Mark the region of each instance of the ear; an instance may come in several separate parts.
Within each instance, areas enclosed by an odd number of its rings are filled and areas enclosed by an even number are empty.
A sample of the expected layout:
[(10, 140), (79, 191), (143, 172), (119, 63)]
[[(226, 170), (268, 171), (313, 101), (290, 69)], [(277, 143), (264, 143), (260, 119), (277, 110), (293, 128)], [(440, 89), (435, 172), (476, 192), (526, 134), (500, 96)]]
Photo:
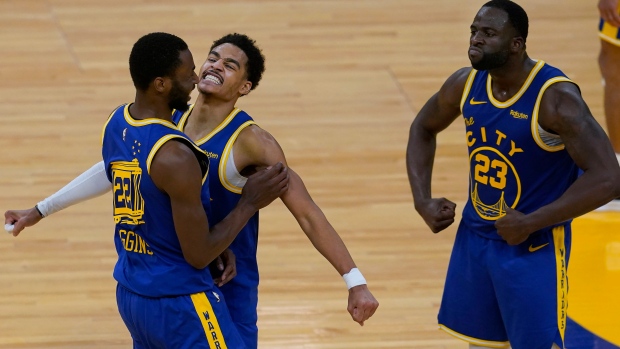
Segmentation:
[(522, 37), (518, 36), (520, 37), (514, 37), (512, 41), (511, 49), (513, 52), (517, 52), (521, 51), (525, 49), (525, 43)]
[(239, 92), (242, 96), (245, 95), (249, 94), (249, 91), (250, 93), (252, 87), (252, 83), (250, 81), (246, 80), (241, 87), (240, 86)]
[(162, 93), (166, 91), (172, 83), (167, 78), (163, 77), (157, 77), (153, 80), (152, 84), (154, 88), (157, 92)]

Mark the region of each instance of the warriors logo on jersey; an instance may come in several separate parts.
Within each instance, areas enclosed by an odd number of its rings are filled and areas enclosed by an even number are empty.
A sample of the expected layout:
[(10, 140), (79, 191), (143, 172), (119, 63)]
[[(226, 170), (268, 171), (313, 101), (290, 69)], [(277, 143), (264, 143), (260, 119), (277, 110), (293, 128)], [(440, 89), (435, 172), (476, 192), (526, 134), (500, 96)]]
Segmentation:
[[(503, 154), (501, 150), (484, 144), (473, 150), (470, 154), (471, 171), (470, 178), (471, 182), (470, 185), (471, 190), (470, 197), (474, 208), (481, 218), (489, 220), (495, 220), (505, 215), (507, 206), (513, 208), (517, 205), (520, 195), (521, 185), (518, 174), (514, 166), (510, 160), (508, 154)], [(497, 143), (501, 143), (503, 134), (497, 132)], [(481, 133), (486, 133), (485, 128), (480, 128)]]

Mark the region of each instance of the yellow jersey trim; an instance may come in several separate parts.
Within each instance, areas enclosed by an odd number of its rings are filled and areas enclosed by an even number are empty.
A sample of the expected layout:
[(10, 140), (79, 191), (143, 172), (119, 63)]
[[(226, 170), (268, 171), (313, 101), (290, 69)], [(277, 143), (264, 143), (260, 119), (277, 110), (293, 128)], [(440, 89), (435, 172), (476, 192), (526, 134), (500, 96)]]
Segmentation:
[(227, 346), (219, 324), (218, 320), (211, 304), (205, 293), (203, 292), (190, 295), (191, 299), (204, 330), (206, 338), (210, 348), (216, 348), (227, 349)]
[[(224, 128), (232, 121), (236, 114), (240, 112), (241, 110), (242, 109), (234, 108), (228, 116), (213, 130), (205, 136), (194, 142), (197, 143), (195, 144), (201, 145), (203, 144)], [(185, 127), (185, 123), (184, 122), (183, 127)]]
[(474, 79), (477, 73), (477, 70), (473, 69), (470, 72), (465, 84), (464, 89), (461, 100), (460, 105), (461, 114), (462, 114), (464, 105), (469, 94), (471, 90), (471, 88), (473, 84)]
[(558, 226), (552, 229), (555, 251), (556, 260), (557, 286), (557, 310), (558, 328), (563, 342), (567, 322), (568, 296), (567, 264), (567, 259), (565, 243), (565, 233), (564, 226)]
[[(620, 39), (617, 39), (614, 37), (609, 36), (602, 32), (599, 32), (598, 34), (601, 40), (603, 40), (609, 43), (620, 47)], [(604, 26), (606, 26), (609, 24), (605, 23)]]
[[(620, 28), (616, 27), (605, 21), (604, 20), (602, 28), (600, 29), (598, 34), (601, 39), (610, 43), (617, 46), (620, 46), (620, 39), (618, 38), (618, 34), (620, 30)], [(619, 9), (618, 9), (620, 12), (620, 3), (619, 5)]]
[(127, 123), (135, 127), (139, 127), (154, 124), (160, 124), (167, 127), (177, 130), (178, 129), (176, 125), (169, 121), (157, 118), (150, 118), (139, 120), (135, 119), (130, 115), (129, 110), (129, 106), (132, 104), (127, 104), (124, 109), (124, 117)]
[(233, 134), (229, 139), (222, 153), (222, 157), (219, 164), (218, 173), (222, 186), (228, 190), (232, 192), (237, 194), (241, 194), (242, 188), (234, 185), (227, 180), (226, 173), (226, 167), (228, 162), (228, 158), (232, 150), (233, 145), (241, 131), (247, 127), (256, 124), (254, 121), (247, 121), (240, 126)]
[(177, 122), (177, 128), (178, 126), (179, 130), (183, 131), (184, 128), (188, 118), (192, 112), (195, 105), (196, 104), (190, 104), (190, 105), (187, 111), (184, 112), (184, 113), (179, 120), (178, 124)]
[(504, 342), (490, 341), (479, 339), (467, 336), (457, 332), (441, 324), (439, 324), (440, 329), (457, 338), (477, 346), (482, 346), (492, 348), (510, 348), (510, 344), (508, 341)]
[(113, 110), (109, 115), (102, 129), (101, 136), (101, 143), (103, 147), (103, 143), (106, 129), (110, 121), (112, 116), (119, 108), (124, 107), (121, 105)]
[[(154, 144), (147, 158), (147, 171), (150, 176), (150, 169), (152, 161), (158, 150), (167, 142), (172, 139), (177, 138), (184, 140), (188, 145), (191, 144), (195, 150), (206, 155), (206, 154), (203, 150), (199, 148), (188, 139), (179, 135), (171, 134), (162, 137)], [(203, 176), (202, 181), (203, 185), (204, 184), (208, 175), (208, 167)]]
[(540, 60), (536, 64), (528, 76), (528, 77), (523, 85), (520, 89), (515, 95), (505, 102), (501, 102), (494, 98), (492, 90), (492, 78), (491, 74), (488, 75), (487, 80), (487, 94), (490, 101), (495, 107), (500, 108), (507, 108), (511, 106), (520, 99), (532, 82), (536, 75), (544, 65), (544, 61)]
[(539, 110), (541, 101), (544, 93), (548, 87), (555, 83), (560, 82), (572, 82), (571, 80), (565, 77), (556, 77), (548, 80), (541, 88), (538, 95), (534, 108), (532, 116), (531, 125), (531, 131), (533, 138), (540, 148), (547, 151), (552, 152), (562, 151), (566, 146), (563, 144), (552, 146), (546, 144), (542, 139), (538, 128)]

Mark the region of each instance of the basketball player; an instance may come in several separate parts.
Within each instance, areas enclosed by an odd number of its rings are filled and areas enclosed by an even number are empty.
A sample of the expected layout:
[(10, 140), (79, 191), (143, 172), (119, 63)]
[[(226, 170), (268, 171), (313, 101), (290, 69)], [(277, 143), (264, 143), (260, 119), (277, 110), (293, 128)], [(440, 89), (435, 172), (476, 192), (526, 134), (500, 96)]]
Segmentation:
[(119, 106), (111, 115), (104, 127), (102, 151), (107, 177), (113, 186), (113, 212), (115, 223), (115, 243), (119, 257), (113, 274), (118, 283), (117, 296), (119, 311), (132, 336), (135, 348), (169, 347), (174, 348), (243, 348), (244, 344), (235, 327), (206, 267), (214, 259), (229, 245), (243, 226), (257, 211), (285, 192), (288, 180), (286, 169), (280, 163), (259, 173), (257, 179), (267, 180), (268, 187), (247, 187), (237, 205), (228, 216), (210, 229), (207, 214), (209, 210), (210, 198), (208, 185), (203, 185), (208, 176), (209, 158), (184, 134), (171, 121), (172, 108), (186, 109), (190, 94), (198, 80), (192, 55), (184, 41), (174, 35), (163, 33), (151, 33), (139, 39), (132, 49), (130, 56), (130, 71), (136, 90), (135, 103)]
[[(620, 168), (605, 132), (592, 116), (576, 85), (559, 70), (539, 60), (530, 59), (525, 51), (528, 28), (527, 14), (518, 4), (507, 0), (492, 0), (482, 6), (470, 27), (469, 58), (473, 67), (458, 70), (448, 78), (438, 92), (428, 100), (412, 123), (407, 151), (407, 167), (416, 210), (435, 234), (454, 223), (456, 204), (444, 198), (434, 198), (430, 190), (437, 135), (461, 115), (466, 127), (465, 136), (470, 158), (470, 195), (462, 214), (449, 265), (438, 320), (441, 329), (470, 343), (470, 348), (550, 349), (563, 347), (568, 289), (566, 271), (570, 251), (571, 219), (594, 209), (620, 195)], [(584, 173), (578, 177), (580, 167)]]
[[(599, 36), (601, 40), (601, 48), (599, 56), (599, 65), (604, 81), (604, 100), (605, 118), (607, 127), (607, 131), (616, 155), (617, 160), (620, 162), (620, 110), (618, 106), (620, 106), (620, 6), (619, 0), (599, 0), (598, 5), (600, 15)], [(620, 211), (620, 198), (616, 198), (609, 203), (599, 208), (600, 211)]]
[[(213, 215), (215, 223), (224, 218), (237, 204), (248, 175), (260, 168), (271, 166), (279, 162), (287, 164), (283, 151), (271, 134), (259, 127), (247, 113), (234, 107), (237, 101), (259, 85), (264, 69), (264, 57), (252, 39), (240, 34), (229, 34), (215, 41), (212, 46), (208, 58), (201, 68), (198, 89), (200, 93), (195, 104), (185, 113), (180, 107), (173, 115), (174, 122), (209, 155), (211, 162), (209, 184), (213, 201)], [(314, 203), (301, 179), (292, 169), (288, 168), (290, 180), (287, 192), (280, 197), (315, 247), (334, 267), (342, 275), (349, 290), (348, 310), (354, 320), (361, 325), (376, 311), (378, 303), (367, 287), (365, 279), (357, 268), (345, 245), (318, 206)], [(258, 237), (258, 214), (255, 214), (230, 247), (236, 257), (236, 277), (226, 270), (218, 281), (222, 284), (228, 282), (221, 287), (232, 317), (248, 348), (256, 348), (258, 336), (257, 321), (257, 309), (259, 274), (256, 257)], [(101, 165), (95, 165), (56, 194), (37, 205), (45, 215), (91, 197), (99, 195), (110, 190), (110, 185), (101, 179)], [(15, 222), (15, 232), (35, 223), (42, 218), (34, 208), (26, 211), (8, 211), (4, 216)]]

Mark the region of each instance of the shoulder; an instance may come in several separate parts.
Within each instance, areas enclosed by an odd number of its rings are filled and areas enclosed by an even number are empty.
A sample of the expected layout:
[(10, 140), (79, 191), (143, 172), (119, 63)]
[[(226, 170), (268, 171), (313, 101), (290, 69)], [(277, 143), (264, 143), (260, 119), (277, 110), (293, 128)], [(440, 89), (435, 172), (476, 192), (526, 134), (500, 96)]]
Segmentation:
[(167, 141), (161, 145), (154, 156), (153, 160), (153, 164), (158, 163), (162, 166), (167, 167), (176, 168), (190, 161), (196, 161), (196, 154), (190, 147), (189, 142), (184, 138), (178, 136)]
[(551, 84), (544, 92), (541, 101), (539, 115), (539, 124), (545, 129), (554, 131), (556, 133), (561, 133), (563, 124), (570, 123), (580, 123), (586, 120), (585, 116), (591, 116), (589, 109), (582, 97), (579, 89), (576, 84), (569, 81), (562, 81)]
[(244, 148), (259, 149), (267, 149), (272, 147), (278, 144), (274, 136), (264, 129), (254, 124), (243, 129), (240, 133), (236, 142), (239, 145)]
[(543, 92), (541, 103), (541, 107), (545, 112), (567, 110), (576, 107), (581, 107), (586, 106), (579, 89), (576, 84), (570, 81), (560, 81), (552, 84)]
[(190, 145), (185, 142), (183, 138), (172, 138), (159, 147), (155, 153), (148, 169), (150, 175), (153, 179), (156, 185), (161, 189), (167, 192), (168, 184), (179, 181), (184, 182), (190, 174), (200, 174), (200, 164), (194, 151), (190, 149)]
[(457, 85), (462, 84), (464, 85), (467, 80), (472, 72), (475, 70), (471, 67), (463, 67), (454, 72), (453, 74), (449, 76), (444, 85), (446, 84)]
[(254, 166), (259, 167), (272, 165), (278, 162), (286, 163), (284, 153), (274, 136), (267, 131), (255, 125), (250, 125), (241, 131), (234, 145), (235, 163), (239, 169), (243, 169), (249, 166)]
[(469, 67), (463, 67), (455, 72), (446, 79), (440, 90), (438, 94), (440, 99), (445, 102), (451, 102), (459, 104), (466, 85), (467, 81), (471, 75), (476, 71)]

